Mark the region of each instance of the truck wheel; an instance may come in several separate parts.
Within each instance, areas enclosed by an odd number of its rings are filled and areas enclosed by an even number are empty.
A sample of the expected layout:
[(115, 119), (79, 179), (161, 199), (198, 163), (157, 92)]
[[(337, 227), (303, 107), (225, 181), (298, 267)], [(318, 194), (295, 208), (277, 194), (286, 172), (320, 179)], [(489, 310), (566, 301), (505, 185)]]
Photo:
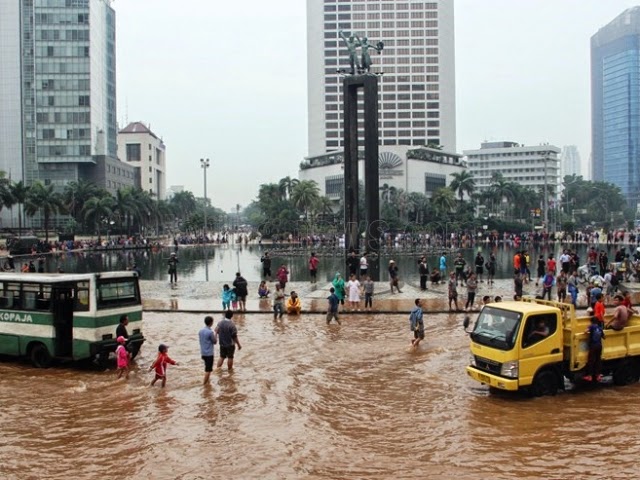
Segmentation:
[(538, 373), (535, 377), (530, 390), (533, 396), (538, 397), (548, 395), (552, 396), (556, 395), (558, 388), (558, 380), (556, 375), (551, 370), (547, 370)]
[(627, 361), (622, 361), (616, 368), (613, 373), (613, 383), (618, 386), (622, 386), (637, 382), (640, 378), (640, 374), (639, 370), (637, 366), (631, 362)]
[(35, 367), (40, 368), (49, 368), (52, 362), (52, 358), (47, 348), (43, 343), (37, 343), (31, 347), (29, 356), (32, 363)]

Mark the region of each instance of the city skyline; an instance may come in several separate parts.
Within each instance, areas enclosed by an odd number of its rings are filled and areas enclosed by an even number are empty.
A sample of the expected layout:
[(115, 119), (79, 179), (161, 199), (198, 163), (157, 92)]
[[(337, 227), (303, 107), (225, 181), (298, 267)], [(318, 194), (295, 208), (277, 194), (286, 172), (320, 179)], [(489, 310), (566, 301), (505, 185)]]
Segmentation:
[[(114, 3), (117, 16), (118, 116), (121, 129), (130, 121), (143, 121), (162, 137), (167, 146), (167, 185), (183, 185), (199, 197), (204, 193), (199, 158), (211, 157), (208, 194), (213, 204), (229, 211), (238, 203), (245, 206), (256, 197), (259, 184), (273, 182), (287, 175), (296, 177), (300, 161), (307, 155), (306, 3), (298, 0), (254, 1), (220, 6), (201, 1), (199, 15), (181, 24), (181, 5), (163, 0)], [(548, 0), (522, 2), (455, 0), (457, 151), (474, 148), (485, 140), (509, 140), (531, 145), (548, 142), (557, 145), (576, 144), (581, 154), (583, 172), (590, 152), (590, 122), (589, 37), (634, 3), (626, 0), (567, 0), (559, 3)], [(149, 25), (173, 25), (169, 35), (165, 29), (148, 29), (140, 36), (140, 17)]]

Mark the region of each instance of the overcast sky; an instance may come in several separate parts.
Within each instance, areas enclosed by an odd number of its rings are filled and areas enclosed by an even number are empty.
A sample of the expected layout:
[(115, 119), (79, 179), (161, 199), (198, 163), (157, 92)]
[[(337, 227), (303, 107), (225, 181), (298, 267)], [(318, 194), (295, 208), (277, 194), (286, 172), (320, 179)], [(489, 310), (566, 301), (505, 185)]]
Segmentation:
[[(296, 177), (299, 163), (307, 153), (306, 38), (305, 0), (245, 0), (241, 2), (216, 0), (118, 0), (113, 4), (117, 14), (117, 71), (118, 117), (121, 127), (131, 121), (144, 121), (167, 145), (167, 186), (182, 185), (198, 196), (203, 196), (203, 177), (199, 159), (206, 156), (213, 161), (208, 173), (208, 195), (214, 205), (228, 211), (252, 202), (261, 183), (274, 182), (287, 175)], [(455, 0), (456, 56), (457, 150), (476, 149), (483, 140), (511, 140), (533, 146), (545, 142), (559, 146), (577, 144), (586, 176), (590, 151), (590, 36), (635, 2), (627, 0)]]

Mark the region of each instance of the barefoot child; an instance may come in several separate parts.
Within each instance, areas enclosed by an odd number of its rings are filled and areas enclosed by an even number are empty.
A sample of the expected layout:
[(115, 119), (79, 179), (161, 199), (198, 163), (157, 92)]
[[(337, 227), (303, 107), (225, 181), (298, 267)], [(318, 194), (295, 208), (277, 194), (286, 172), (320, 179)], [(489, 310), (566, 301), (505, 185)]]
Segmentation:
[(151, 384), (153, 387), (158, 380), (162, 380), (161, 385), (164, 388), (166, 384), (166, 372), (167, 364), (177, 365), (179, 364), (168, 356), (168, 345), (160, 344), (158, 348), (159, 352), (157, 357), (153, 364), (151, 365), (150, 370), (155, 370), (155, 377)]
[(116, 355), (117, 363), (118, 374), (117, 379), (121, 378), (124, 373), (127, 380), (129, 376), (129, 367), (130, 353), (125, 349), (126, 338), (120, 335), (117, 339), (118, 346), (115, 351)]

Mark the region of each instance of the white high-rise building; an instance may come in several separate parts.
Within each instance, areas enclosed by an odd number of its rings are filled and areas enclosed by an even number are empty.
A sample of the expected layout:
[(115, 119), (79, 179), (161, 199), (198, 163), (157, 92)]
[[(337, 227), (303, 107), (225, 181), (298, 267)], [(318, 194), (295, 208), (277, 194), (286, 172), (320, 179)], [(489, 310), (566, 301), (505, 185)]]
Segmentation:
[(372, 73), (384, 73), (380, 78), (379, 111), (381, 152), (387, 146), (408, 146), (441, 145), (445, 151), (456, 152), (455, 111), (455, 74), (454, 11), (453, 0), (422, 1), (418, 0), (307, 0), (308, 42), (308, 118), (309, 156), (320, 155), (343, 148), (342, 78), (337, 70), (350, 68), (347, 48), (340, 36), (340, 31), (363, 38), (367, 37), (372, 44), (383, 40), (384, 48), (381, 54), (372, 54)]
[(561, 178), (574, 175), (577, 176), (582, 176), (581, 158), (577, 148), (575, 145), (569, 145), (562, 148), (561, 157)]

